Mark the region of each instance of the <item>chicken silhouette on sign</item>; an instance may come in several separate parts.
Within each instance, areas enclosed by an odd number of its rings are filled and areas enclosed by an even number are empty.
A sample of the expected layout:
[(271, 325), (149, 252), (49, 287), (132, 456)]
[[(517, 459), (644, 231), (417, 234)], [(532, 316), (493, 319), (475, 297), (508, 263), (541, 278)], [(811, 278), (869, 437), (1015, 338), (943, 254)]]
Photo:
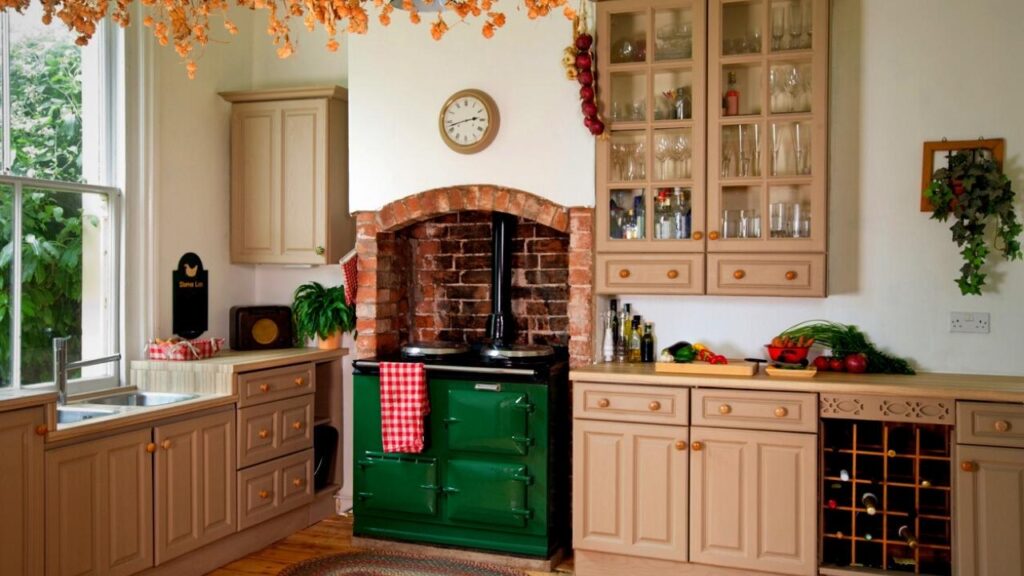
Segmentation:
[(179, 261), (178, 268), (172, 273), (173, 279), (172, 297), (173, 313), (173, 334), (191, 340), (198, 337), (208, 329), (208, 272), (203, 267), (202, 262), (197, 254), (189, 252), (183, 255)]

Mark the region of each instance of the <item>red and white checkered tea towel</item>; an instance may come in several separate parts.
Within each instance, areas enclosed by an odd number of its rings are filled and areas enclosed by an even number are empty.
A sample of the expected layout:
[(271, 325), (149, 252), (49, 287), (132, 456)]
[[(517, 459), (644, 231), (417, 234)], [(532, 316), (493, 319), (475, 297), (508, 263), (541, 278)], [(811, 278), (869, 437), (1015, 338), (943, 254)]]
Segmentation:
[(424, 416), (429, 413), (429, 406), (424, 363), (389, 362), (380, 362), (380, 376), (382, 440), (384, 452), (421, 453), (424, 447)]
[(151, 341), (147, 345), (147, 354), (149, 359), (158, 360), (171, 360), (184, 361), (204, 359), (215, 356), (223, 346), (224, 338), (206, 338), (202, 339), (188, 340), (181, 339), (164, 341), (160, 340)]

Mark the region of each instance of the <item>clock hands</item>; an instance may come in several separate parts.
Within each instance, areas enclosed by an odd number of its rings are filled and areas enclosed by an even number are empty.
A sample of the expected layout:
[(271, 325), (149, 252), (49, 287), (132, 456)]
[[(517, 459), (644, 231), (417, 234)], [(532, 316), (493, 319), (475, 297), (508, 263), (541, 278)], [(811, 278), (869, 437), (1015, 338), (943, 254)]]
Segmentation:
[(474, 117), (455, 122), (451, 122), (446, 125), (450, 128), (457, 125), (463, 123), (476, 120), (481, 120), (484, 118), (474, 116)]

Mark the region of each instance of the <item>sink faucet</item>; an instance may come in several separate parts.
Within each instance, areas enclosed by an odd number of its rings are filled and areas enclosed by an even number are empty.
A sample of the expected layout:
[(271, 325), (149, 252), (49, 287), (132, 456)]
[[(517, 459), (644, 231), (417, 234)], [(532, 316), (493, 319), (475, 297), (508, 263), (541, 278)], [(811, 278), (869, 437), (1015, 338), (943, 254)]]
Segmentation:
[(67, 348), (69, 337), (53, 338), (53, 364), (54, 382), (58, 392), (58, 401), (60, 405), (66, 404), (68, 372), (77, 369), (100, 364), (119, 361), (121, 357), (120, 353), (108, 356), (87, 360), (83, 360), (69, 363), (67, 359)]

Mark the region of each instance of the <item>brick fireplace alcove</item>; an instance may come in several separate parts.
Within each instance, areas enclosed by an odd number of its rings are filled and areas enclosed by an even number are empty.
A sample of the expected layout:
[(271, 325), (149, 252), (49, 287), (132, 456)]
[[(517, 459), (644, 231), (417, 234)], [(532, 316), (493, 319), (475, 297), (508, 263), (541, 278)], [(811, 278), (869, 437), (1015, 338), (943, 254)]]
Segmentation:
[(356, 349), (358, 357), (393, 354), (404, 341), (453, 339), (471, 342), (483, 337), (483, 322), (490, 309), (490, 212), (502, 212), (519, 217), (513, 259), (513, 307), (522, 343), (568, 344), (572, 366), (590, 363), (593, 357), (593, 269), (592, 248), (593, 208), (564, 207), (527, 192), (494, 186), (472, 185), (430, 190), (389, 203), (379, 211), (356, 212), (357, 232), (356, 247), (359, 258)]

